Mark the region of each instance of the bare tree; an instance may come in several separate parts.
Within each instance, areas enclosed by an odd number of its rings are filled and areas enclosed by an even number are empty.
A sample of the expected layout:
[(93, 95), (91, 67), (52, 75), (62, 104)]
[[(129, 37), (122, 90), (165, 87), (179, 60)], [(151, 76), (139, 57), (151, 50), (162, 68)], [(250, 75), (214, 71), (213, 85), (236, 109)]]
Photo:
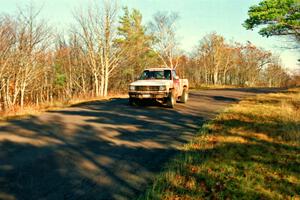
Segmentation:
[(150, 28), (151, 32), (155, 38), (154, 47), (165, 66), (168, 66), (172, 68), (176, 68), (178, 64), (180, 57), (180, 53), (179, 44), (177, 40), (176, 33), (176, 27), (179, 17), (177, 13), (169, 13), (171, 14), (159, 12), (154, 15), (153, 23), (152, 21), (150, 24)]
[(13, 54), (13, 48), (16, 42), (15, 31), (15, 22), (8, 16), (3, 16), (0, 20), (0, 112), (2, 109), (5, 110), (10, 106), (9, 104), (9, 100), (8, 96), (10, 77), (11, 79), (12, 73), (10, 71), (9, 67), (12, 62), (14, 57)]
[(38, 76), (42, 73), (43, 69), (43, 65), (39, 65), (39, 59), (48, 48), (51, 40), (50, 30), (45, 21), (38, 19), (41, 9), (35, 9), (34, 5), (30, 5), (25, 9), (19, 11), (19, 15), (17, 20), (18, 28), (17, 34), (18, 42), (18, 50), (17, 52), (19, 60), (19, 67), (20, 95), (20, 106), (23, 107), (24, 103), (25, 94), (27, 87), (31, 84), (34, 79), (32, 78)]
[(107, 96), (108, 86), (109, 82), (109, 78), (114, 70), (119, 66), (119, 62), (122, 51), (112, 44), (117, 37), (117, 24), (116, 26), (117, 8), (116, 3), (112, 3), (108, 1), (104, 1), (104, 7), (102, 8), (96, 5), (89, 7), (86, 11), (75, 17), (78, 23), (81, 30), (79, 33), (84, 44), (84, 50), (87, 55), (87, 62), (93, 74), (95, 83), (95, 96)]
[(212, 33), (203, 38), (196, 48), (191, 61), (189, 72), (191, 80), (195, 80), (195, 85), (208, 84), (218, 84), (222, 85), (226, 84), (231, 85), (254, 86), (261, 85), (268, 85), (266, 81), (262, 80), (262, 77), (265, 71), (266, 66), (273, 64), (284, 71), (285, 71), (271, 53), (263, 49), (259, 48), (248, 42), (246, 45), (235, 43), (228, 43), (222, 36)]

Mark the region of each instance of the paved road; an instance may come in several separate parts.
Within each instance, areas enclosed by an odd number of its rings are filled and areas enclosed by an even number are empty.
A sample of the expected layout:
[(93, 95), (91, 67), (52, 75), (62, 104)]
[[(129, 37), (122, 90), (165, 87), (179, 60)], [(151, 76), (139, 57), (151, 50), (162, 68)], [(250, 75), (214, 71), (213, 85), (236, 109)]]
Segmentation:
[(169, 109), (159, 105), (148, 105), (144, 107), (129, 107), (126, 99), (114, 99), (104, 102), (92, 102), (61, 110), (48, 112), (28, 119), (10, 121), (6, 124), (0, 126), (0, 199), (48, 199), (52, 200), (67, 199), (132, 199), (144, 191), (147, 185), (162, 168), (165, 162), (175, 154), (179, 152), (178, 145), (185, 143), (191, 139), (203, 123), (214, 116), (230, 103), (234, 103), (247, 96), (271, 91), (262, 89), (224, 89), (220, 90), (210, 90), (191, 92), (189, 102), (185, 104), (177, 104), (176, 109)]

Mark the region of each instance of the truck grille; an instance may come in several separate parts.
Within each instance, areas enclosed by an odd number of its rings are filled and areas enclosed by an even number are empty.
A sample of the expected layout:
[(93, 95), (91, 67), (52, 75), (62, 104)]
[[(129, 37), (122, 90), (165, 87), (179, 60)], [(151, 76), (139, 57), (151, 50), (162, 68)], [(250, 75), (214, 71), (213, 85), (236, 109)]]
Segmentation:
[(159, 91), (159, 86), (136, 86), (136, 91)]

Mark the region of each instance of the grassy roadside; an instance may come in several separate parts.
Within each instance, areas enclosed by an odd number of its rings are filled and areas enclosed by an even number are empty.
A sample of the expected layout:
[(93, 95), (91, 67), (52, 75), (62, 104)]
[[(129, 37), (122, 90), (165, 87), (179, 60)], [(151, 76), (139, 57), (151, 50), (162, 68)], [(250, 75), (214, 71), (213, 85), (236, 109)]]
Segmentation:
[(261, 199), (300, 199), (300, 89), (294, 89), (283, 93), (260, 95), (244, 100), (228, 109), (202, 128), (198, 136), (190, 143), (183, 147), (183, 152), (171, 161), (157, 178), (152, 185), (140, 199)]

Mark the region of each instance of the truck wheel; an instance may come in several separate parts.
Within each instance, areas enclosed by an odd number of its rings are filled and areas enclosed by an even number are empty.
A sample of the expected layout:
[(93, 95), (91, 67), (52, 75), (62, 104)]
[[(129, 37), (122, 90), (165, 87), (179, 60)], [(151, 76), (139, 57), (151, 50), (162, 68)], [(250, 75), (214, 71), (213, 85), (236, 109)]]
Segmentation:
[(167, 107), (172, 108), (174, 108), (176, 101), (175, 95), (173, 91), (172, 91), (167, 98), (167, 102), (165, 103), (167, 103)]
[(186, 88), (184, 88), (182, 94), (180, 98), (180, 102), (182, 103), (186, 103), (188, 99), (188, 92)]

